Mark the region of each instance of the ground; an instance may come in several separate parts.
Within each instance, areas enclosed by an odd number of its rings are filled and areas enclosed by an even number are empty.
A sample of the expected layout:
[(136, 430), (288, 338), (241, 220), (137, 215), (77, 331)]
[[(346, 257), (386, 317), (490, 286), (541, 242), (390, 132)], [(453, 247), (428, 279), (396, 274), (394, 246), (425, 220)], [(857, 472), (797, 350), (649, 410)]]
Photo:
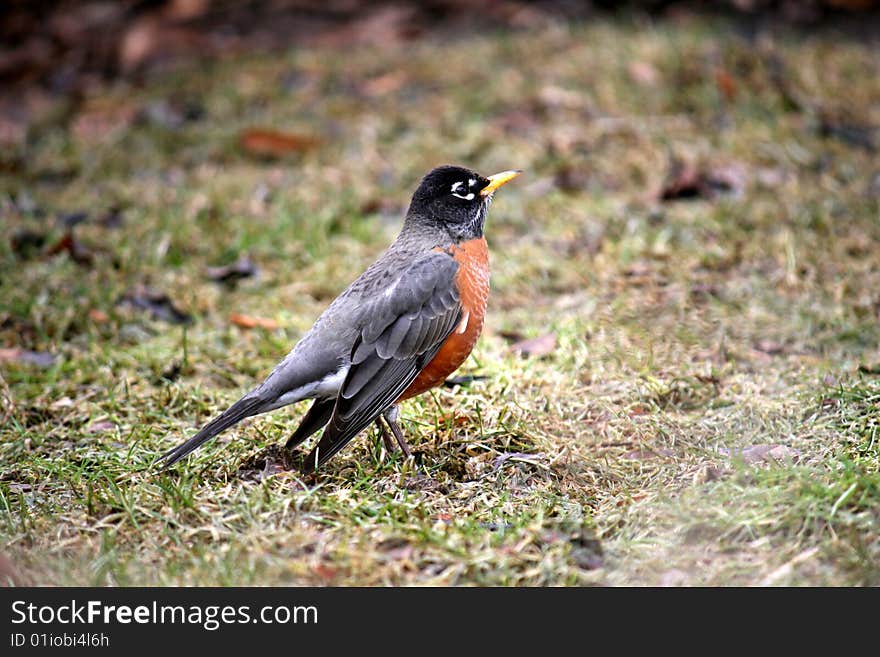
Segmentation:
[[(18, 582), (67, 585), (880, 585), (880, 325), (880, 134), (880, 64), (876, 45), (833, 29), (748, 31), (721, 19), (685, 17), (658, 23), (625, 18), (423, 38), (343, 49), (336, 44), (181, 65), (144, 78), (97, 85), (72, 111), (55, 98), (37, 104), (40, 116), (1, 158), (0, 320), (0, 527), (5, 577)], [(373, 429), (362, 434), (315, 476), (300, 475), (293, 456), (278, 450), (306, 410), (305, 404), (242, 422), (165, 475), (154, 467), (158, 455), (188, 436), (267, 374), (334, 297), (392, 241), (419, 177), (443, 162), (462, 164), (486, 174), (517, 167), (526, 173), (497, 194), (486, 225), (494, 270), (486, 330), (457, 382), (403, 405), (402, 419), (416, 458), (385, 453)], [(247, 277), (231, 281), (216, 269), (241, 259)]]

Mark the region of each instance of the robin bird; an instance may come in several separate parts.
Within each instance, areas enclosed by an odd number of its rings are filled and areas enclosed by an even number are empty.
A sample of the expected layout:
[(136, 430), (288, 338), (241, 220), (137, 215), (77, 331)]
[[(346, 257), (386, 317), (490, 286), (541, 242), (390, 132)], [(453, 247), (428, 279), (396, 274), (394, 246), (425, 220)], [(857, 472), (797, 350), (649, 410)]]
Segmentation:
[(266, 379), (202, 428), (192, 438), (161, 456), (167, 468), (224, 430), (246, 418), (308, 399), (315, 400), (285, 447), (294, 448), (323, 427), (323, 434), (305, 461), (304, 469), (317, 469), (375, 420), (389, 451), (394, 447), (381, 420), (385, 421), (405, 455), (411, 454), (397, 421), (399, 403), (443, 383), (469, 356), (482, 330), (489, 289), (488, 249), (483, 233), (487, 212), (495, 191), (518, 175), (521, 171), (506, 171), (487, 177), (457, 166), (441, 166), (426, 174), (413, 196), (400, 233), (391, 246), (336, 298)]

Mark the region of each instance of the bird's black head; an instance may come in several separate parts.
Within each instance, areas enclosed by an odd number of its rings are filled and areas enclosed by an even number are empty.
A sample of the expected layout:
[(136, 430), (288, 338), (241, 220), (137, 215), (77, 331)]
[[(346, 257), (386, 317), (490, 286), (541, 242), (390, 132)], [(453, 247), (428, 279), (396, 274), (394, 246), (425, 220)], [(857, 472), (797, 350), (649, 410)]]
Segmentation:
[(463, 167), (447, 165), (435, 168), (424, 177), (413, 196), (407, 216), (407, 223), (415, 222), (425, 227), (442, 228), (451, 235), (456, 242), (464, 241), (482, 236), (485, 216), (496, 189), (518, 175), (520, 171), (506, 171), (487, 178)]

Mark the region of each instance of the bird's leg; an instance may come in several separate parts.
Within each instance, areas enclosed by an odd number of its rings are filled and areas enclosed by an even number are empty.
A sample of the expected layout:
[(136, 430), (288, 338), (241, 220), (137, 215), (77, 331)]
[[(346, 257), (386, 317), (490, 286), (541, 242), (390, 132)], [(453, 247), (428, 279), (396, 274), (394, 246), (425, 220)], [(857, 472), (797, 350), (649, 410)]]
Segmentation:
[(375, 422), (385, 446), (386, 450), (389, 454), (394, 452), (395, 446), (391, 439), (391, 438), (381, 416), (376, 418)]
[(401, 429), (397, 422), (399, 411), (399, 407), (395, 405), (383, 413), (384, 418), (392, 432), (398, 444), (406, 457), (410, 457), (412, 454)]

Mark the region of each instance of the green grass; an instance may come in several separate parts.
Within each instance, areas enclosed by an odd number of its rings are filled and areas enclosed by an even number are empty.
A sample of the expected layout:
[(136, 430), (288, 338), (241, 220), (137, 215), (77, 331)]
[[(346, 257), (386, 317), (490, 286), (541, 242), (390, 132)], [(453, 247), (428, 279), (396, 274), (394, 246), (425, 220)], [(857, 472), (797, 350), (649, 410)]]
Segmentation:
[[(61, 238), (54, 215), (81, 210), (92, 214), (74, 233), (96, 256), (88, 267), (64, 254), (25, 256), (0, 240), (0, 347), (53, 353), (57, 360), (45, 369), (14, 360), (0, 361), (0, 536), (22, 582), (68, 585), (275, 584), (682, 585), (877, 585), (880, 581), (879, 376), (880, 206), (875, 153), (818, 134), (820, 109), (849, 122), (880, 125), (880, 70), (873, 46), (833, 33), (767, 35), (750, 44), (729, 24), (695, 19), (683, 25), (606, 22), (423, 41), (378, 52), (315, 50), (231, 59), (154, 76), (141, 87), (119, 82), (97, 90), (75, 117), (184, 97), (202, 102), (206, 117), (177, 129), (130, 120), (102, 136), (83, 134), (64, 121), (44, 120), (7, 153), (0, 180), (4, 235), (27, 229)], [(296, 427), (305, 407), (276, 411), (226, 432), (168, 475), (150, 469), (155, 459), (268, 373), (329, 302), (393, 239), (413, 187), (427, 170), (449, 161), (490, 173), (516, 166), (527, 174), (498, 194), (488, 221), (494, 284), (485, 334), (461, 373), (486, 376), (465, 386), (440, 389), (403, 405), (403, 419), (416, 459), (386, 454), (370, 429), (314, 477), (304, 478), (277, 448)], [(741, 188), (734, 194), (664, 203), (656, 201), (672, 157), (736, 173)], [(320, 148), (277, 161), (256, 160), (239, 151), (236, 135), (254, 125), (322, 136)], [(195, 320), (187, 328), (169, 325), (116, 301), (142, 282), (166, 293)], [(209, 281), (204, 269), (250, 255), (261, 274), (230, 289)], [(545, 357), (523, 357), (510, 350), (509, 334), (534, 337), (554, 332), (558, 346)], [(792, 111), (770, 75), (770, 57), (780, 56), (803, 107)], [(229, 323), (232, 312), (273, 319), (281, 328), (245, 330)], [(363, 82), (393, 72), (404, 76), (398, 90), (376, 96)], [(122, 228), (107, 228), (94, 221), (115, 204), (124, 207)], [(733, 77), (736, 95), (727, 99), (715, 80), (719, 66)], [(290, 71), (306, 81), (289, 91), (278, 82)], [(636, 65), (653, 67), (656, 83), (639, 82)]]

